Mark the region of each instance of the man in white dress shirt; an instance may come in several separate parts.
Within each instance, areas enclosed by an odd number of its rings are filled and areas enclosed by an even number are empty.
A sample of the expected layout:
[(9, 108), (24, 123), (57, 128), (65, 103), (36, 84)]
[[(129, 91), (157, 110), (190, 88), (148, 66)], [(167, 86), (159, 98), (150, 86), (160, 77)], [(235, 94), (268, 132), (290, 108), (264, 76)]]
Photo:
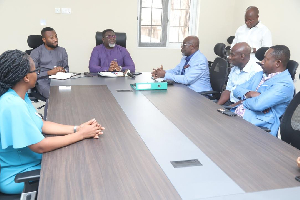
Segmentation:
[(245, 24), (239, 27), (236, 32), (235, 37), (232, 44), (231, 45), (232, 48), (236, 43), (245, 42), (249, 44), (251, 48), (251, 57), (254, 61), (258, 61), (255, 57), (255, 53), (259, 48), (264, 47), (268, 47), (272, 46), (272, 38), (270, 30), (264, 25), (259, 21), (259, 11), (257, 7), (251, 6), (246, 9), (245, 18)]
[(247, 43), (243, 42), (242, 43), (238, 43), (233, 46), (231, 50), (230, 54), (228, 58), (229, 62), (234, 66), (231, 69), (228, 79), (226, 90), (223, 91), (219, 100), (216, 104), (223, 105), (230, 105), (239, 101), (239, 99), (238, 99), (233, 96), (233, 92), (232, 92), (237, 86), (242, 84), (249, 80), (255, 73), (262, 70), (261, 66), (260, 66), (255, 62), (252, 60), (250, 60), (250, 55), (251, 49), (250, 47)]

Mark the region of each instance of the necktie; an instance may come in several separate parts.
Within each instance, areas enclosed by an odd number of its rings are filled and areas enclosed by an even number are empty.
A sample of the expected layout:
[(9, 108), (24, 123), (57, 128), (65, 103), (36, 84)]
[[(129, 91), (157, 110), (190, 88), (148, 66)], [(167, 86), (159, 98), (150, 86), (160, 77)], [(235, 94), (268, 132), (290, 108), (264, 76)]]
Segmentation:
[(187, 67), (187, 65), (190, 59), (187, 57), (185, 59), (186, 61), (181, 72), (181, 75), (184, 75), (185, 74), (185, 70)]

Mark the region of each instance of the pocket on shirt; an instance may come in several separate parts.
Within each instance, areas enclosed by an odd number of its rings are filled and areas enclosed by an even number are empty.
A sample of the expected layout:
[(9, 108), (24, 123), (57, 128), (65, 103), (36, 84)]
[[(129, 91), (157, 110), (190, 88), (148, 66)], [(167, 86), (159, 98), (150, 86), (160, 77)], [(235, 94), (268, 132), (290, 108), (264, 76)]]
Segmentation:
[(275, 121), (275, 119), (273, 115), (270, 115), (265, 114), (261, 115), (256, 115), (256, 118), (261, 121), (264, 122), (268, 122), (266, 123), (273, 124)]

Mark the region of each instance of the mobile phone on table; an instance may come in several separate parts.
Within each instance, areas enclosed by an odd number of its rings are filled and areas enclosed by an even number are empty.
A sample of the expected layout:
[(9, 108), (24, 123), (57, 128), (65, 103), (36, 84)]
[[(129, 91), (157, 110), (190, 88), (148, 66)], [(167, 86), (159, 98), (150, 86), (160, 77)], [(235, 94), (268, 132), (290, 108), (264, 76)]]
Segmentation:
[(217, 111), (228, 116), (236, 116), (237, 114), (223, 108), (222, 109), (218, 109)]

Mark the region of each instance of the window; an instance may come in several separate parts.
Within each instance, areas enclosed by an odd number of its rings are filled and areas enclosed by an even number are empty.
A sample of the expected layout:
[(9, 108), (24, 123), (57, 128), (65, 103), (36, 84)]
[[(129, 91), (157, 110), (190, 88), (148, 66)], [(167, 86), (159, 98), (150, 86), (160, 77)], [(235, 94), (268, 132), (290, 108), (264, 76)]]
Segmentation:
[(170, 47), (174, 46), (179, 47), (185, 37), (189, 35), (196, 35), (197, 31), (197, 22), (198, 0), (140, 0), (139, 9), (138, 25), (139, 35), (139, 39), (138, 37), (140, 47)]

